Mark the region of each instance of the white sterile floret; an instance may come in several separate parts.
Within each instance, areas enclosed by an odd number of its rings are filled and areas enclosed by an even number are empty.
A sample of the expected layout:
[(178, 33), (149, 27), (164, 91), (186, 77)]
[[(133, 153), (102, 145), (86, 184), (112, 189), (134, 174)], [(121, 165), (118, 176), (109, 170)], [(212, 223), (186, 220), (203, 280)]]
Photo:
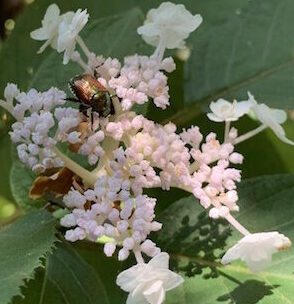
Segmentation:
[(248, 91), (249, 100), (252, 104), (252, 108), (251, 109), (255, 117), (262, 123), (266, 126), (272, 129), (273, 131), (280, 140), (288, 144), (294, 145), (294, 142), (290, 140), (286, 137), (285, 132), (282, 126), (280, 125), (283, 124), (287, 119), (287, 115), (285, 111), (278, 109), (272, 109), (266, 105), (262, 103), (262, 104), (257, 103), (253, 95), (249, 92)]
[(52, 48), (56, 49), (57, 47), (57, 42), (58, 28), (60, 21), (60, 11), (57, 5), (55, 4), (51, 4), (48, 8), (42, 21), (42, 27), (30, 33), (32, 39), (41, 41), (46, 40), (47, 40), (41, 47), (38, 52), (38, 53), (42, 53), (45, 49), (47, 46), (51, 45)]
[(169, 255), (166, 253), (161, 253), (150, 260), (148, 264), (142, 263), (136, 265), (120, 273), (117, 278), (116, 283), (125, 291), (130, 293), (127, 300), (127, 304), (161, 304), (165, 299), (165, 292), (175, 288), (183, 283), (183, 278), (177, 274), (168, 269), (169, 259)]
[(76, 44), (76, 40), (80, 31), (81, 31), (88, 21), (89, 15), (87, 14), (87, 10), (78, 9), (75, 14), (71, 14), (64, 18), (60, 24), (58, 30), (57, 50), (59, 53), (64, 52), (63, 64), (67, 64), (71, 58), (74, 52)]
[(235, 245), (226, 252), (222, 259), (222, 264), (227, 264), (235, 260), (240, 259), (246, 263), (249, 268), (253, 271), (260, 271), (265, 268), (270, 264), (272, 258), (272, 254), (286, 249), (291, 246), (291, 241), (286, 237), (284, 235), (277, 232), (265, 232), (261, 233), (249, 234), (244, 237)]
[(197, 29), (202, 22), (202, 17), (199, 15), (193, 15), (186, 9), (184, 5), (180, 4), (177, 5), (173, 3), (169, 2), (164, 2), (156, 9), (152, 9), (147, 13), (147, 17), (144, 25), (138, 28), (138, 32), (148, 44), (155, 46), (161, 45), (164, 48), (172, 49), (176, 48), (180, 48), (184, 46), (184, 40), (188, 37), (190, 33)]
[(240, 101), (242, 102), (233, 101), (233, 103), (223, 99), (219, 99), (215, 102), (211, 102), (210, 107), (212, 113), (208, 113), (207, 115), (209, 119), (216, 122), (231, 121), (235, 121), (237, 120), (241, 117), (249, 112), (252, 105), (251, 102), (247, 101)]

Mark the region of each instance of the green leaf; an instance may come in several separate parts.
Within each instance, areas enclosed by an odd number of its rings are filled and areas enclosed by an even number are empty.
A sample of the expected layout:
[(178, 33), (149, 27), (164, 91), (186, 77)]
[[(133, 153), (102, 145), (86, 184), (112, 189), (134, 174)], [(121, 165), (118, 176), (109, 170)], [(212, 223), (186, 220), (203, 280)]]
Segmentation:
[[(176, 202), (166, 211), (162, 215), (159, 221), (163, 222), (164, 226), (157, 239), (162, 248), (171, 254), (171, 264), (174, 269), (185, 275), (185, 283), (177, 289), (169, 293), (167, 303), (181, 303), (198, 304), (223, 302), (224, 303), (250, 304), (257, 303), (269, 304), (280, 303), (293, 303), (293, 288), (294, 280), (292, 262), (294, 258), (294, 247), (283, 253), (274, 255), (273, 262), (270, 267), (263, 272), (255, 274), (250, 272), (243, 263), (237, 262), (225, 267), (220, 264), (220, 258), (226, 250), (242, 237), (237, 232), (233, 231), (222, 221), (214, 221), (208, 218), (206, 212), (202, 210), (195, 198), (189, 197)], [(273, 231), (277, 230), (291, 238), (294, 231), (293, 215), (294, 211), (293, 199), (294, 191), (294, 175), (274, 175), (245, 180), (239, 187), (240, 199), (239, 203), (241, 210), (239, 214), (235, 214), (239, 221), (252, 232)]]
[(10, 153), (11, 146), (10, 142), (10, 138), (9, 135), (6, 135), (0, 139), (0, 158), (2, 162), (1, 167), (1, 172), (0, 179), (1, 189), (0, 193), (8, 199), (11, 200), (12, 196), (10, 187), (9, 182), (9, 174), (12, 164)]
[[(186, 100), (190, 102), (203, 103), (222, 97), (231, 99), (236, 98), (245, 98), (248, 90), (252, 92), (260, 102), (264, 102), (273, 107), (286, 108), (293, 107), (293, 101), (294, 92), (292, 82), (292, 76), (294, 72), (294, 62), (293, 58), (294, 36), (289, 34), (294, 26), (294, 21), (292, 17), (292, 12), (294, 8), (294, 2), (290, 0), (281, 1), (277, 0), (271, 0), (265, 1), (257, 0), (248, 2), (247, 7), (239, 11), (239, 15), (233, 14), (226, 23), (216, 24), (207, 31), (203, 31), (199, 36), (195, 35), (192, 54), (186, 65)], [(191, 112), (197, 105), (192, 105), (187, 111)]]
[(52, 249), (56, 240), (54, 227), (55, 223), (55, 219), (50, 214), (44, 210), (31, 213), (20, 219), (16, 222), (5, 228), (0, 233), (0, 295), (1, 293), (0, 304), (7, 304), (13, 296), (20, 294), (20, 286), (24, 285), (24, 280), (31, 277), (35, 268), (41, 266), (41, 259), (47, 255)]
[(32, 170), (28, 168), (18, 160), (15, 155), (13, 164), (11, 169), (10, 176), (10, 185), (13, 197), (15, 201), (24, 212), (28, 212), (40, 207), (44, 204), (44, 200), (33, 200), (29, 198), (29, 192), (32, 185), (36, 177)]
[(99, 251), (97, 246), (84, 246), (80, 248), (67, 244), (62, 244), (49, 258), (45, 264), (45, 269), (39, 269), (36, 273), (35, 279), (30, 281), (27, 286), (23, 290), (25, 298), (21, 299), (19, 296), (12, 304), (30, 304), (34, 303), (45, 304), (62, 304), (66, 303), (75, 304), (104, 304), (123, 303), (121, 300), (123, 296), (121, 292), (117, 291), (115, 285), (115, 278), (117, 271), (118, 262), (102, 256), (103, 252)]

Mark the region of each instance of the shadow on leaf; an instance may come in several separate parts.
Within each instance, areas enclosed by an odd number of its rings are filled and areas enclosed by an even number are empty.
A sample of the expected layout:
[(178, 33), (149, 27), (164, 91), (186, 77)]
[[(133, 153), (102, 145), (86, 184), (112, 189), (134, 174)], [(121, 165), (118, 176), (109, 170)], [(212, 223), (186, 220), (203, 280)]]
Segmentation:
[(217, 301), (221, 302), (225, 302), (229, 304), (253, 304), (257, 303), (265, 297), (273, 294), (273, 289), (279, 287), (279, 285), (273, 285), (275, 286), (268, 285), (264, 282), (256, 280), (248, 280), (243, 283), (241, 282), (237, 283), (240, 284), (232, 291), (228, 293), (217, 298)]
[(192, 277), (196, 275), (203, 275), (204, 279), (215, 278), (219, 275), (217, 267), (221, 265), (217, 262), (223, 254), (227, 238), (231, 235), (231, 231), (225, 220), (213, 220), (209, 218), (206, 211), (197, 212), (197, 201), (193, 198), (185, 198), (171, 206), (159, 219), (163, 224), (163, 228), (159, 235), (154, 237), (158, 245), (165, 251), (169, 252), (171, 258), (170, 265), (172, 269), (178, 272), (183, 272), (185, 276)]

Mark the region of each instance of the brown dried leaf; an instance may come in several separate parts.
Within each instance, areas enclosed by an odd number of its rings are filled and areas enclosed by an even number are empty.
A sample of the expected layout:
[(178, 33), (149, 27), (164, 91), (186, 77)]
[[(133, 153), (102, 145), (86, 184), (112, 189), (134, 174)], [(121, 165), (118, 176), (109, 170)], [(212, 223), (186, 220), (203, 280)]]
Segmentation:
[(53, 174), (51, 170), (51, 172), (46, 172), (46, 175), (40, 176), (36, 178), (30, 190), (29, 195), (31, 199), (37, 199), (42, 197), (47, 192), (52, 193), (57, 196), (59, 195), (63, 195), (67, 194), (71, 187), (73, 182), (74, 173), (65, 166), (58, 171)]

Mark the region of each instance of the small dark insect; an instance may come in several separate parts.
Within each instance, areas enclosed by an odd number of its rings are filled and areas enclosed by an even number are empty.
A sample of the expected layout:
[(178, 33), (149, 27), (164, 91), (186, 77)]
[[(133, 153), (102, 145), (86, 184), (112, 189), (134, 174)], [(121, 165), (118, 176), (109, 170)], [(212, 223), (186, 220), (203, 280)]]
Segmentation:
[(76, 98), (67, 98), (67, 100), (76, 102), (80, 103), (80, 110), (84, 115), (88, 116), (88, 109), (90, 109), (91, 115), (91, 126), (93, 123), (93, 112), (98, 113), (100, 117), (106, 117), (114, 114), (114, 108), (112, 100), (113, 96), (112, 97), (107, 90), (96, 78), (89, 74), (84, 74), (73, 77), (69, 82), (69, 86)]

